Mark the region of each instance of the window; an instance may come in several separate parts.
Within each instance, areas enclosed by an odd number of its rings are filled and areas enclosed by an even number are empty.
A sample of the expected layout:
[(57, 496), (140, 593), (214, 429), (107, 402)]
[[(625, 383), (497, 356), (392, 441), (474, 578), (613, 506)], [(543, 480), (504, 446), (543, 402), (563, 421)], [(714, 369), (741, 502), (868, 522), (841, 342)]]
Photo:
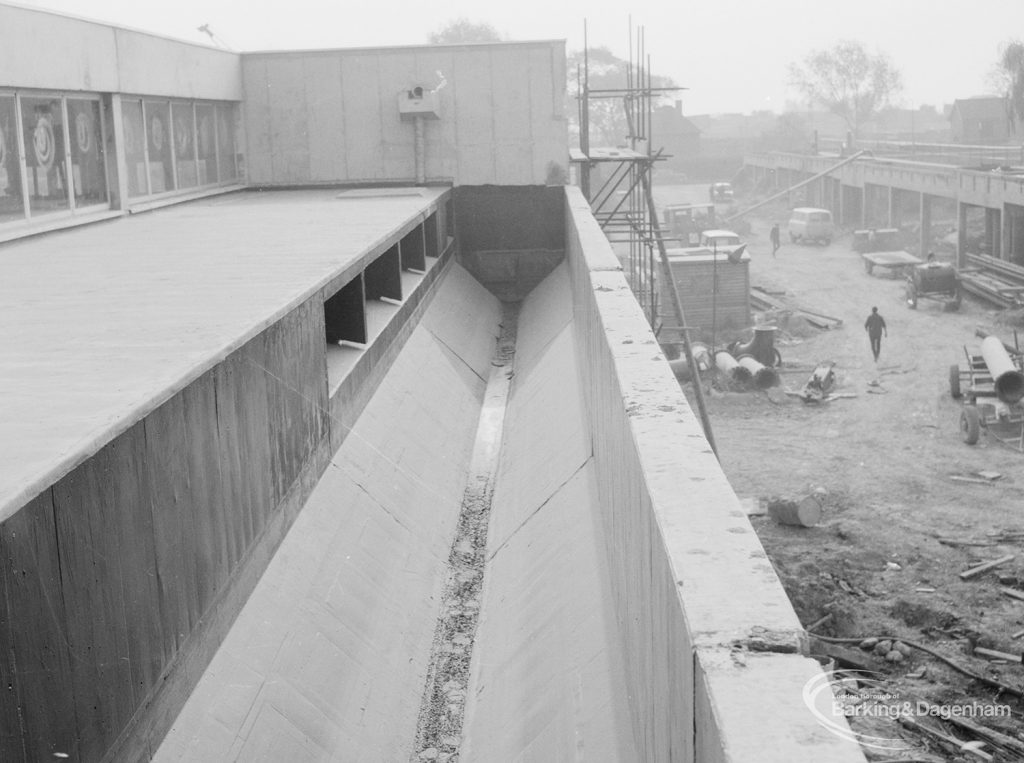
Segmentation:
[(70, 209), (68, 189), (64, 110), (62, 98), (56, 97), (22, 97), (21, 102), (22, 128), (25, 157), (25, 168), (30, 210), (33, 215)]
[(96, 100), (73, 99), (69, 97), (67, 104), (74, 195), (76, 207), (104, 204), (108, 201), (104, 146), (104, 136), (100, 102)]
[(237, 172), (235, 150), (235, 130), (234, 107), (229, 104), (218, 104), (216, 108), (217, 128), (217, 149), (219, 177), (221, 181), (237, 179)]
[(170, 122), (170, 108), (167, 102), (146, 100), (143, 104), (145, 120), (147, 154), (149, 169), (150, 192), (154, 194), (176, 189), (172, 152), (172, 136)]
[(146, 142), (141, 100), (122, 101), (123, 147), (126, 161), (128, 193), (130, 197), (144, 196), (150, 192), (147, 179), (145, 147)]
[(20, 164), (18, 152), (18, 125), (16, 103), (13, 95), (0, 95), (0, 223), (24, 217), (24, 200), (22, 192)]
[(196, 104), (196, 113), (198, 162), (199, 180), (202, 185), (218, 182), (218, 172), (216, 154), (215, 112), (213, 104)]
[(173, 137), (173, 146), (178, 187), (183, 189), (195, 187), (199, 184), (196, 166), (195, 143), (195, 123), (192, 103), (172, 103), (171, 108), (171, 114)]

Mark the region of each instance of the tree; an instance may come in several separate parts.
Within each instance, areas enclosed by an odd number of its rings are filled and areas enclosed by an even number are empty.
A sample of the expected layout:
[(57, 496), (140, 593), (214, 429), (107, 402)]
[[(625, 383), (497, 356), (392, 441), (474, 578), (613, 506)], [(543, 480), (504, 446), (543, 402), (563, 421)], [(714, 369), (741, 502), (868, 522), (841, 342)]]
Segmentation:
[(447, 44), (497, 42), (502, 40), (502, 35), (491, 25), (484, 22), (471, 22), (463, 16), (449, 22), (444, 26), (430, 34), (428, 39), (431, 44)]
[(863, 124), (879, 113), (902, 88), (902, 78), (889, 59), (881, 54), (870, 55), (861, 43), (852, 41), (841, 41), (829, 50), (812, 51), (800, 65), (792, 64), (790, 70), (792, 84), (811, 101), (821, 105), (843, 118), (854, 135), (858, 135)]
[[(569, 52), (567, 66), (570, 124), (574, 134), (579, 135), (578, 112), (578, 101), (583, 76), (585, 57), (587, 63), (589, 90), (625, 89), (628, 85), (628, 62), (615, 56), (607, 47), (588, 48), (586, 57), (583, 50)], [(626, 143), (629, 130), (623, 98), (591, 98), (589, 106), (589, 119), (591, 146), (618, 146)], [(651, 88), (670, 88), (676, 86), (671, 78), (659, 75), (651, 75)], [(654, 96), (655, 106), (662, 96), (656, 92)]]
[(1007, 99), (1008, 105), (1008, 112), (1011, 122), (1024, 121), (1024, 43), (1019, 40), (1011, 40), (1004, 43), (1001, 47), (997, 67), (997, 79), (1000, 91)]

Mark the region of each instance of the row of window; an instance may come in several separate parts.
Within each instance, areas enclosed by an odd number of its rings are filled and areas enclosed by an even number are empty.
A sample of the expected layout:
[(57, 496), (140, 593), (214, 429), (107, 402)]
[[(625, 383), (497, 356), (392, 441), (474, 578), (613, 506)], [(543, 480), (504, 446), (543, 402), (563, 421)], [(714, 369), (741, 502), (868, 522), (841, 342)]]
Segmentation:
[[(108, 164), (107, 149), (113, 131), (99, 96), (80, 95), (0, 93), (0, 223), (108, 206), (113, 163)], [(237, 109), (234, 104), (123, 98), (121, 112), (128, 195), (132, 200), (234, 181), (239, 177), (237, 149)]]
[(122, 116), (129, 197), (144, 196), (232, 181), (238, 179), (238, 165), (236, 151), (237, 109), (233, 103), (184, 102), (149, 99), (122, 100)]

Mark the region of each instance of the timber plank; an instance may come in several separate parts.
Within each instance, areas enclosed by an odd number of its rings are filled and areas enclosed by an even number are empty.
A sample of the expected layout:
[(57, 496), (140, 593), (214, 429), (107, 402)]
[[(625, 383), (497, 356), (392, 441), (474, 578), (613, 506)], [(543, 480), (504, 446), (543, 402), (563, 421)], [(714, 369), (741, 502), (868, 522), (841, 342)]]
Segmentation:
[(212, 601), (227, 579), (230, 567), (229, 562), (228, 540), (223, 511), (224, 504), (216, 410), (216, 390), (212, 370), (188, 386), (182, 394), (186, 433), (189, 446), (187, 450), (187, 467), (189, 475), (189, 498), (187, 502), (191, 509), (195, 552), (195, 570), (198, 608), (201, 616), (206, 613)]
[(44, 760), (60, 752), (77, 760), (78, 752), (74, 691), (65, 632), (65, 620), (51, 490), (46, 490), (7, 520), (0, 531), (0, 553), (4, 562), (5, 621), (0, 640), (4, 645), (3, 684), (16, 697), (4, 698), (0, 716), (3, 731), (0, 740), (0, 760)]
[(143, 423), (139, 422), (107, 446), (109, 453), (108, 470), (98, 483), (103, 533), (107, 554), (119, 563), (124, 624), (131, 673), (133, 702), (130, 709), (129, 718), (142, 703), (156, 683), (162, 670), (162, 636), (153, 519), (149, 485), (144, 467), (145, 437)]
[(243, 445), (243, 467), (245, 476), (246, 498), (252, 523), (252, 534), (246, 547), (250, 549), (254, 541), (260, 534), (275, 505), (273, 483), (267, 387), (270, 380), (267, 373), (267, 343), (261, 335), (248, 343), (240, 352), (241, 368), (240, 380), (242, 393), (236, 401), (240, 406), (237, 411)]
[(99, 759), (130, 717), (133, 709), (133, 695), (120, 568), (116, 545), (107, 538), (103, 515), (108, 509), (102, 483), (112, 476), (110, 446), (54, 484), (53, 495), (63, 597), (65, 604), (70, 659), (79, 732), (80, 756), (86, 760)]
[(222, 502), (219, 509), (227, 539), (229, 575), (233, 572), (247, 545), (247, 540), (252, 538), (251, 519), (243, 515), (248, 509), (247, 502), (240, 500), (245, 490), (243, 482), (241, 439), (236, 412), (238, 408), (237, 398), (240, 394), (238, 387), (238, 367), (237, 355), (233, 355), (217, 366), (214, 370), (216, 393), (216, 418), (219, 460), (221, 465)]
[(196, 579), (195, 540), (190, 494), (185, 419), (183, 396), (178, 394), (145, 418), (145, 465), (150, 493), (157, 578), (162, 631), (162, 663), (168, 665), (201, 616)]

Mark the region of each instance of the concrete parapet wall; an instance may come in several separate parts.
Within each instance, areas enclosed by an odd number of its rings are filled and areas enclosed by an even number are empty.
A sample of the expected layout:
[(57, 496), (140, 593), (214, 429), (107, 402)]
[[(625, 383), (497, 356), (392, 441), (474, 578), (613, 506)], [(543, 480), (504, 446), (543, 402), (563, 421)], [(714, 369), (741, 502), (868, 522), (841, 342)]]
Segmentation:
[[(860, 750), (819, 727), (800, 695), (803, 683), (820, 668), (803, 654), (807, 646), (804, 632), (775, 573), (725, 477), (627, 285), (609, 245), (578, 189), (568, 188), (566, 256), (571, 276), (576, 333), (580, 355), (587, 359), (582, 371), (599, 499), (618, 626), (623, 644), (630, 709), (640, 759), (719, 761), (863, 761)], [(739, 702), (730, 688), (741, 683), (753, 695), (766, 672), (778, 679), (765, 703)], [(760, 743), (771, 735), (776, 743), (771, 750)]]
[(240, 56), (236, 53), (97, 22), (30, 8), (0, 5), (0, 69), (3, 86), (119, 93), (241, 101), (242, 85)]

